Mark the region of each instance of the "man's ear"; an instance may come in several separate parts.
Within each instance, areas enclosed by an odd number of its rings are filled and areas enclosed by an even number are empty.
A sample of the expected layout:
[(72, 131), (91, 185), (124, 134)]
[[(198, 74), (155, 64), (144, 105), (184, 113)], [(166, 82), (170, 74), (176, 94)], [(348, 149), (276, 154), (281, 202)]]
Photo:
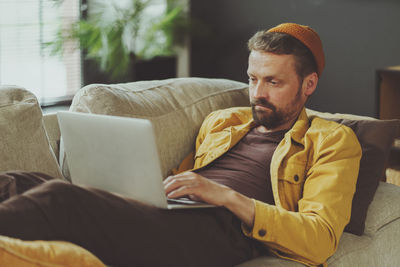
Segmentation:
[(319, 80), (318, 76), (316, 72), (313, 72), (305, 77), (303, 80), (303, 92), (305, 96), (309, 96), (312, 95), (316, 88)]

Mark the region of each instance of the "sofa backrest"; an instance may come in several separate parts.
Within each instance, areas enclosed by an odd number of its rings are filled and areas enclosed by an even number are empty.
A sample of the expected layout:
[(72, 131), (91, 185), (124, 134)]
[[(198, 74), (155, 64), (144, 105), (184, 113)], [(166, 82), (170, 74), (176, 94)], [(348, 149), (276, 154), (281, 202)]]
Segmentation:
[(18, 86), (6, 86), (0, 86), (0, 172), (4, 172), (16, 170), (38, 172), (42, 172), (54, 177), (62, 178), (61, 172), (57, 163), (55, 155), (50, 145), (46, 130), (44, 126), (42, 112), (37, 99), (34, 94), (23, 88)]
[[(164, 176), (167, 176), (169, 171), (177, 166), (194, 148), (195, 137), (205, 117), (214, 110), (237, 106), (249, 106), (247, 84), (229, 80), (219, 79), (193, 78), (175, 78), (166, 80), (152, 81), (144, 81), (112, 85), (96, 84), (87, 86), (78, 91), (73, 100), (70, 111), (113, 115), (148, 119), (152, 121), (157, 141)], [(64, 174), (68, 175), (64, 163), (63, 166)]]

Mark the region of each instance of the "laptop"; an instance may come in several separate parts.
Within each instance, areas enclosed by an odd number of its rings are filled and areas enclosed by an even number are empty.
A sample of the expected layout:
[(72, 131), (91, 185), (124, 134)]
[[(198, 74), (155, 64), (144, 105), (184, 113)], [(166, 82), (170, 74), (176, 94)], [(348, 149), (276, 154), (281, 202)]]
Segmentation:
[(167, 199), (164, 189), (161, 167), (153, 128), (150, 120), (104, 115), (62, 111), (57, 114), (71, 177), (72, 183), (96, 188), (134, 199), (138, 201), (164, 209), (203, 208), (216, 206), (205, 203), (193, 201), (189, 199)]

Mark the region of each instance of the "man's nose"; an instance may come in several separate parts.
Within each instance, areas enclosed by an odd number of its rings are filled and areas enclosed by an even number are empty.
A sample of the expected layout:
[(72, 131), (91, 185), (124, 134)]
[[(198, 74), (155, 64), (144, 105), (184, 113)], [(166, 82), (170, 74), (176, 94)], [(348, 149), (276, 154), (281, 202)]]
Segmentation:
[(253, 98), (268, 98), (268, 91), (264, 84), (262, 82), (258, 82), (254, 88), (253, 89)]

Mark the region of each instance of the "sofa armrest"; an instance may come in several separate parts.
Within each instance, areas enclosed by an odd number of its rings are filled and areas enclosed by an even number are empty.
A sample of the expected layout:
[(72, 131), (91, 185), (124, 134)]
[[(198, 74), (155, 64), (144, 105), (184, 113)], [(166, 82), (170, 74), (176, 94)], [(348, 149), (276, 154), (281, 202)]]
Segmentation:
[(386, 225), (400, 218), (400, 187), (395, 185), (383, 182), (380, 183), (376, 192), (374, 198), (369, 207), (366, 220), (365, 226), (365, 230), (364, 234), (372, 237), (373, 235)]
[(51, 113), (47, 114), (43, 114), (43, 120), (45, 128), (49, 141), (49, 142), (58, 161), (59, 161), (59, 153), (60, 139), (61, 135), (57, 118), (56, 113)]

